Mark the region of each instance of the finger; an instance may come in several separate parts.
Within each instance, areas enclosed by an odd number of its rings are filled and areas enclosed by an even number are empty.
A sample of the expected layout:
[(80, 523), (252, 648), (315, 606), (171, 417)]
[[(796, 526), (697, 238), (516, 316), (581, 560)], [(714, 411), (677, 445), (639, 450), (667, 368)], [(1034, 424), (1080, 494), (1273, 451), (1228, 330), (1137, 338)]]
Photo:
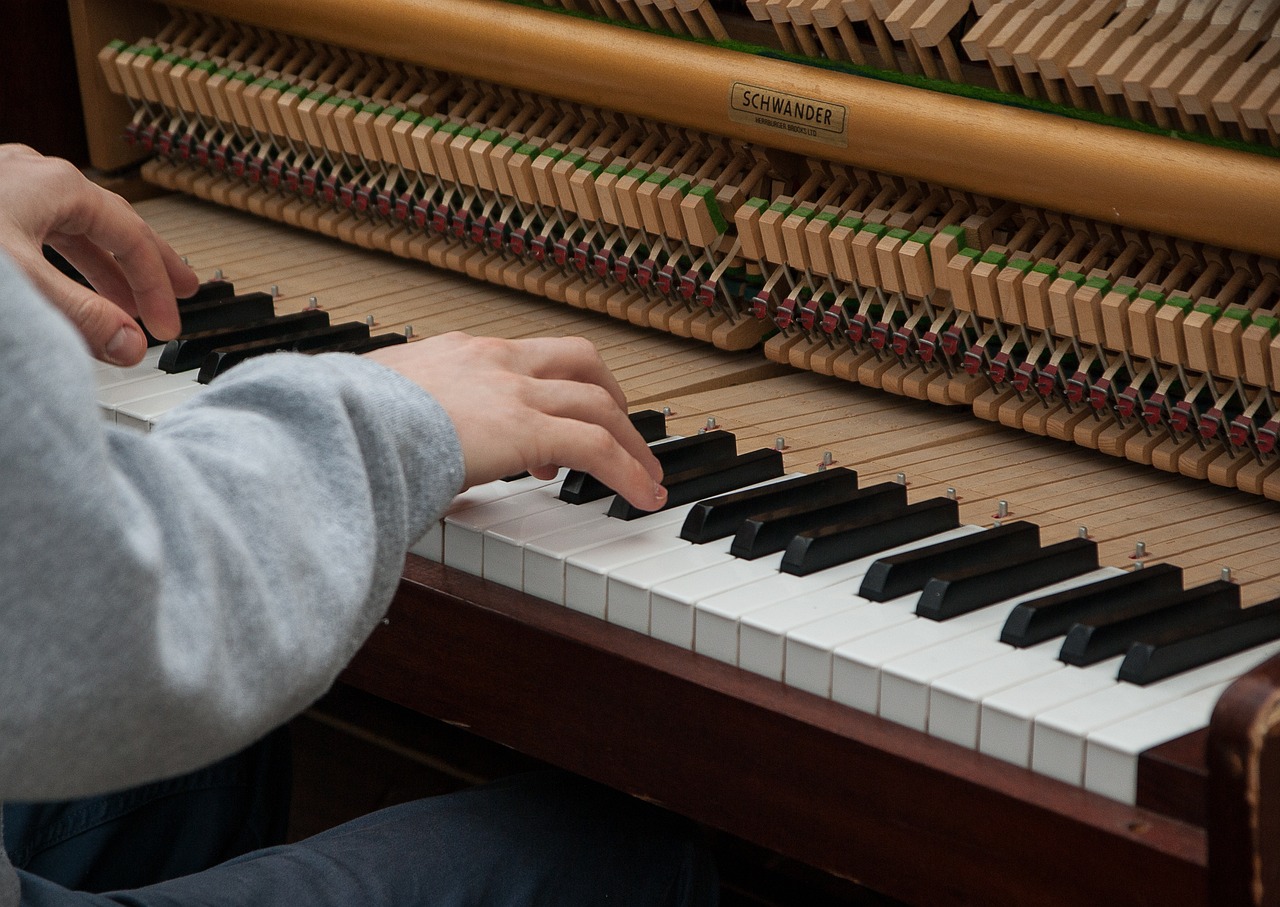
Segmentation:
[(94, 356), (117, 365), (133, 365), (141, 360), (146, 350), (146, 339), (133, 319), (112, 302), (58, 272), (50, 266), (33, 274), (40, 289), (75, 325), (84, 338)]
[(633, 505), (644, 510), (657, 510), (666, 503), (666, 490), (630, 452), (603, 426), (568, 418), (545, 416), (547, 424), (538, 426), (537, 437), (541, 440), (534, 458), (543, 463), (552, 463), (587, 472), (611, 488)]
[(631, 422), (626, 413), (616, 408), (610, 395), (600, 386), (571, 381), (541, 380), (529, 385), (525, 402), (538, 410), (554, 417), (599, 425), (606, 430), (631, 457), (640, 463), (654, 482), (660, 482), (663, 476), (661, 464)]
[(558, 338), (531, 338), (515, 342), (522, 370), (533, 377), (568, 380), (600, 386), (608, 392), (620, 410), (625, 411), (627, 406), (625, 393), (590, 341), (576, 337)]
[(132, 316), (138, 316), (136, 301), (123, 271), (114, 257), (82, 236), (68, 236), (61, 234), (52, 234), (46, 241), (62, 255), (92, 285), (93, 289)]
[(115, 258), (130, 289), (138, 312), (157, 337), (175, 337), (180, 327), (175, 299), (179, 292), (171, 278), (171, 271), (178, 276), (182, 288), (194, 291), (195, 275), (183, 266), (172, 251), (125, 201), (116, 195), (100, 190), (103, 194), (92, 204), (86, 204), (80, 216), (69, 215), (58, 231), (65, 237), (74, 236), (100, 247)]

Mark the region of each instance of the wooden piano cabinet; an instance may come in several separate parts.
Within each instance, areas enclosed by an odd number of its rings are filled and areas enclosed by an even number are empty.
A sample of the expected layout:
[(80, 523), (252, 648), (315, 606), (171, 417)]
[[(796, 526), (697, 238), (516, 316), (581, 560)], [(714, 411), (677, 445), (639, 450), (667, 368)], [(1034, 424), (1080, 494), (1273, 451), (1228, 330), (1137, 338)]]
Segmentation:
[(1280, 661), (1274, 658), (1233, 683), (1218, 701), (1210, 726), (1207, 753), (1209, 773), (1208, 798), (1210, 882), (1217, 903), (1280, 904), (1280, 807), (1274, 794), (1280, 779)]
[[(1245, 905), (1240, 880), (1209, 871), (1212, 831), (1152, 811), (1129, 807), (792, 689), (755, 675), (410, 555), (387, 622), (375, 631), (342, 679), (358, 688), (651, 801), (784, 855), (917, 905)], [(1240, 854), (1221, 857), (1236, 866)]]

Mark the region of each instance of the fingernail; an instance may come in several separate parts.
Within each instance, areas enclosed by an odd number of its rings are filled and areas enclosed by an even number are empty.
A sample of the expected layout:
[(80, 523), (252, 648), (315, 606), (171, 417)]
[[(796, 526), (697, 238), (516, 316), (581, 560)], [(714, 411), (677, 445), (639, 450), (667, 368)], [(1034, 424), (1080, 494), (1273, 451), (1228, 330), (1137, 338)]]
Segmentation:
[(120, 328), (106, 346), (104, 352), (108, 360), (114, 364), (125, 365), (131, 364), (136, 357), (130, 355), (131, 350), (135, 345), (135, 338), (138, 332), (126, 325)]
[(665, 503), (667, 496), (667, 490), (661, 483), (654, 483), (653, 494), (653, 500), (659, 504)]

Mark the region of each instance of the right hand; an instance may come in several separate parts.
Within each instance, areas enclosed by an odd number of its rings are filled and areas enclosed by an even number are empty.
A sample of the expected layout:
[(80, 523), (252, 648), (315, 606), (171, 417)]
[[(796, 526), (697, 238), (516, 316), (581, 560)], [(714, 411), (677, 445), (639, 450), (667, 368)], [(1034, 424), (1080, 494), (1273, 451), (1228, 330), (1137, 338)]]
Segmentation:
[[(0, 244), (24, 270), (38, 289), (76, 325), (96, 357), (120, 365), (135, 365), (146, 351), (146, 339), (134, 320), (140, 316), (156, 338), (164, 340), (174, 337), (181, 328), (175, 298), (192, 294), (199, 285), (195, 274), (121, 197), (89, 181), (69, 162), (43, 156), (25, 145), (0, 145)], [(55, 248), (90, 281), (97, 293), (69, 279), (44, 259), (41, 246), (46, 243)]]
[(645, 510), (656, 510), (666, 502), (661, 467), (627, 417), (625, 395), (590, 343), (580, 338), (503, 340), (452, 333), (377, 350), (367, 356), (405, 375), (431, 394), (450, 415), (462, 445), (468, 488), (525, 470), (541, 478), (552, 478), (560, 466), (589, 472), (634, 505)]

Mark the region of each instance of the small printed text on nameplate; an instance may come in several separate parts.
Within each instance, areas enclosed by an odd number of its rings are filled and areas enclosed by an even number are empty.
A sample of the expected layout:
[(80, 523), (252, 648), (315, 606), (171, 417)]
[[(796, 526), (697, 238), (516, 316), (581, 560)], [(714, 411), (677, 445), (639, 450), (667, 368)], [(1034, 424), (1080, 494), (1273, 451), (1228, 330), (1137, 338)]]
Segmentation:
[(734, 82), (730, 94), (730, 119), (738, 123), (764, 127), (808, 138), (815, 141), (847, 148), (847, 108), (841, 105), (741, 82)]

